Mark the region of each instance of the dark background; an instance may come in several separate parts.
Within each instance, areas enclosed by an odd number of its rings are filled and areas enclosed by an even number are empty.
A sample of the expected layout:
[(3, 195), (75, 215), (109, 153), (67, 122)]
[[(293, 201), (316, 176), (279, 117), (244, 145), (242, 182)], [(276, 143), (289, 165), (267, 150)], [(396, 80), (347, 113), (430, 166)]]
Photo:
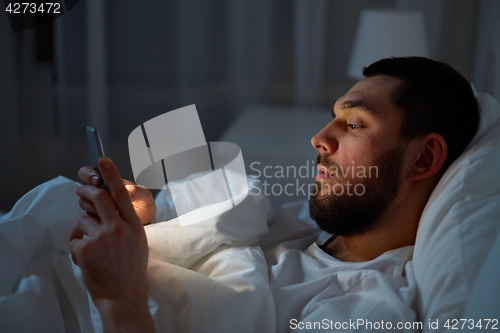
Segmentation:
[[(468, 79), (488, 91), (488, 76), (477, 76), (473, 61), (484, 54), (477, 52), (479, 22), (478, 16), (485, 1), (467, 0), (398, 1), (394, 0), (260, 0), (176, 1), (89, 0), (79, 2), (71, 11), (49, 23), (17, 33), (12, 32), (6, 12), (0, 16), (0, 211), (8, 211), (21, 196), (37, 185), (59, 175), (76, 180), (79, 167), (91, 163), (84, 129), (89, 123), (101, 129), (106, 152), (118, 165), (124, 177), (133, 180), (128, 153), (127, 139), (130, 132), (145, 121), (171, 110), (191, 104), (196, 104), (207, 141), (215, 141), (248, 106), (256, 104), (290, 105), (328, 108), (357, 81), (347, 76), (346, 72), (359, 15), (363, 8), (419, 9), (425, 13), (431, 58), (447, 62), (456, 68)], [(308, 93), (309, 78), (299, 79), (298, 73), (309, 66), (314, 67), (314, 89)], [(307, 31), (312, 40), (299, 40), (299, 31)], [(311, 48), (305, 59), (296, 56), (306, 46)]]

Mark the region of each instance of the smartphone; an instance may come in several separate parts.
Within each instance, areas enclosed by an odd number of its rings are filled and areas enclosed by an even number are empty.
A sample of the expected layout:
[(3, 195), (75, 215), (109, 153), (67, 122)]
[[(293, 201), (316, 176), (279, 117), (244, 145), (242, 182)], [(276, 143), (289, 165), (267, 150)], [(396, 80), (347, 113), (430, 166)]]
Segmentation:
[(98, 161), (100, 158), (105, 156), (101, 140), (97, 129), (91, 126), (87, 126), (87, 135), (90, 147), (90, 150), (93, 161), (95, 168), (101, 177), (101, 188), (107, 191), (109, 191), (107, 184), (102, 176), (98, 165)]

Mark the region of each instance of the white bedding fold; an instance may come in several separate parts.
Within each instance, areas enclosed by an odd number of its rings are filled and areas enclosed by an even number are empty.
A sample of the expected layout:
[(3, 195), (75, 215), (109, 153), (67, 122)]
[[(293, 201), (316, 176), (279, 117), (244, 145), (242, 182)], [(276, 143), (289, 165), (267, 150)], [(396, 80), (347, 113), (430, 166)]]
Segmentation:
[(55, 271), (53, 263), (59, 256), (64, 255), (69, 251), (69, 236), (78, 216), (82, 214), (75, 191), (79, 184), (61, 176), (35, 188), (20, 199), (9, 213), (0, 218), (0, 288), (0, 332), (53, 332), (78, 331), (78, 325), (75, 321), (75, 316)]
[[(269, 285), (266, 262), (260, 248), (251, 244), (258, 240), (258, 236), (267, 231), (267, 218), (271, 207), (266, 198), (249, 196), (237, 208), (209, 220), (186, 227), (180, 227), (176, 220), (151, 225), (146, 227), (151, 256), (148, 267), (150, 282), (149, 305), (158, 331), (179, 332), (275, 332), (274, 305)], [(0, 276), (0, 331), (39, 332), (89, 332), (102, 330), (99, 314), (90, 299), (82, 281), (80, 268), (72, 263), (69, 253), (69, 235), (77, 219), (83, 212), (79, 207), (75, 190), (80, 185), (61, 176), (37, 187), (21, 198), (11, 212), (0, 219), (0, 265), (2, 272)]]

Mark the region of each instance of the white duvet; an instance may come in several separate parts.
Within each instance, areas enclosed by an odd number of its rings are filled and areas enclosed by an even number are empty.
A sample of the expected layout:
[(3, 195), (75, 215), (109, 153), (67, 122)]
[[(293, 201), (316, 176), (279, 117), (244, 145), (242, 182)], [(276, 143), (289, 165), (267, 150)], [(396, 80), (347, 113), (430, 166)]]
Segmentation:
[[(186, 227), (180, 227), (177, 219), (145, 226), (150, 248), (150, 257), (148, 269), (150, 282), (149, 303), (157, 331), (180, 332), (275, 332), (274, 304), (268, 281), (267, 269), (263, 253), (258, 246), (253, 245), (258, 239), (258, 235), (267, 232), (267, 218), (271, 207), (265, 197), (249, 196), (234, 209), (212, 219)], [(0, 219), (0, 263), (1, 267), (0, 284), (0, 332), (90, 332), (102, 330), (99, 315), (88, 295), (82, 281), (79, 268), (72, 263), (69, 252), (69, 235), (77, 219), (83, 212), (78, 206), (75, 191), (79, 184), (60, 177), (39, 186), (24, 196), (9, 213)]]
[[(414, 284), (408, 276), (412, 274), (407, 263), (411, 255), (411, 248), (391, 251), (372, 261), (360, 264), (339, 262), (323, 253), (315, 243), (319, 231), (311, 222), (304, 204), (290, 205), (276, 212), (268, 225), (270, 206), (266, 198), (249, 195), (239, 206), (215, 218), (185, 227), (180, 227), (177, 219), (145, 226), (150, 249), (149, 272), (149, 305), (158, 332), (282, 332), (307, 330), (305, 324), (326, 320), (332, 323), (365, 318), (372, 320), (412, 321), (417, 320), (414, 310)], [(59, 177), (36, 188), (24, 196), (9, 213), (0, 219), (0, 332), (90, 332), (102, 330), (99, 314), (89, 297), (81, 278), (80, 269), (71, 262), (68, 240), (75, 221), (83, 212), (77, 205), (78, 199), (75, 193), (78, 183)], [(169, 215), (160, 196), (159, 220)]]

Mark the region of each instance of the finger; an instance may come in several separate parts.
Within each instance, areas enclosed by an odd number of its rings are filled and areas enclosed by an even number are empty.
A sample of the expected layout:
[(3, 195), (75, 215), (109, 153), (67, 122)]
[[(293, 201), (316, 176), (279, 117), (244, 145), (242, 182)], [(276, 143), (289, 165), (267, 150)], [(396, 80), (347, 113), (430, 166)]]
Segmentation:
[(78, 263), (78, 258), (81, 253), (81, 249), (88, 243), (88, 239), (83, 238), (86, 234), (91, 240), (97, 238), (102, 229), (99, 224), (99, 221), (93, 213), (88, 215), (83, 215), (78, 219), (76, 224), (70, 236), (70, 247), (71, 257), (76, 266)]
[(94, 217), (96, 216), (92, 214), (87, 214), (89, 215), (82, 215), (77, 221), (77, 223), (75, 229), (78, 229), (90, 238), (93, 239), (97, 237), (102, 229), (100, 226), (100, 221)]
[(99, 174), (96, 170), (95, 168), (88, 166), (83, 166), (78, 172), (78, 176), (81, 181), (85, 184), (100, 187), (100, 186), (102, 182), (101, 178)]
[(94, 205), (95, 211), (90, 213), (99, 215), (100, 220), (104, 223), (110, 223), (116, 220), (118, 216), (117, 211), (118, 210), (113, 200), (108, 192), (97, 187), (89, 185), (79, 187), (76, 191), (77, 194), (80, 198), (88, 200)]
[(95, 215), (83, 215), (78, 219), (76, 224), (70, 236), (70, 242), (76, 239), (82, 239), (86, 235), (90, 237), (95, 237), (97, 233), (100, 229), (99, 224), (99, 220), (95, 218)]
[(85, 211), (89, 213), (96, 214), (97, 214), (97, 211), (93, 203), (89, 200), (84, 198), (80, 198), (79, 201), (79, 206)]
[(85, 234), (83, 230), (76, 226), (75, 227), (72, 231), (70, 235), (69, 241), (72, 242), (74, 240), (83, 238), (83, 237)]
[[(105, 180), (106, 180), (111, 196), (114, 201), (119, 212), (121, 217), (126, 221), (132, 222), (133, 221), (140, 222), (134, 209), (130, 196), (120, 175), (117, 169), (112, 161), (108, 157), (104, 157), (99, 159), (99, 167)], [(99, 207), (97, 208), (100, 213)]]
[(82, 249), (87, 245), (89, 241), (88, 239), (77, 238), (71, 240), (69, 246), (70, 244), (70, 248), (71, 258), (74, 263), (74, 264), (78, 266), (78, 259), (81, 255), (82, 253)]
[(128, 190), (132, 202), (139, 199), (145, 199), (145, 198), (149, 199), (150, 195), (152, 198), (152, 194), (150, 190), (146, 187), (142, 185), (136, 185), (135, 183), (125, 179), (122, 179), (126, 189)]
[(89, 212), (86, 213), (86, 214), (95, 220), (98, 224), (102, 224), (100, 219), (99, 215), (94, 214)]
[(86, 243), (86, 240), (82, 239), (72, 239), (74, 240), (70, 241), (70, 248), (71, 258), (74, 263), (74, 264), (78, 266), (78, 261), (77, 257), (78, 257), (77, 253), (81, 253), (81, 250), (80, 250), (84, 243)]

